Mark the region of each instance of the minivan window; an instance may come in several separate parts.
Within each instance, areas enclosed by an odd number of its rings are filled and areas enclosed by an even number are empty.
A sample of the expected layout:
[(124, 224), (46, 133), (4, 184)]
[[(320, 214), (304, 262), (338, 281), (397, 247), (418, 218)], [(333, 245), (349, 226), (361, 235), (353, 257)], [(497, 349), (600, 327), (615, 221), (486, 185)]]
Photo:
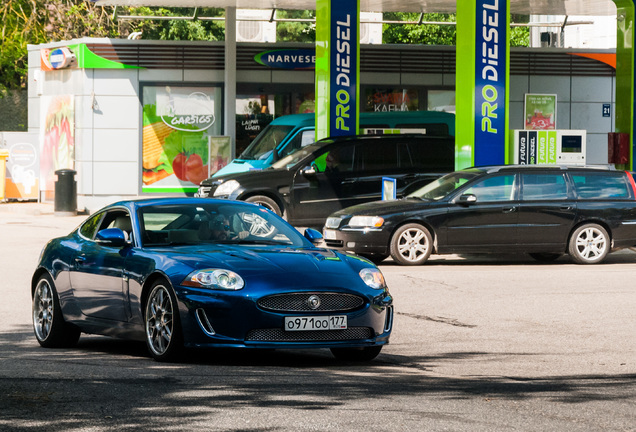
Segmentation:
[(349, 146), (335, 147), (331, 149), (331, 150), (320, 155), (313, 161), (312, 165), (317, 172), (333, 173), (342, 172), (349, 172), (353, 171), (354, 157), (354, 145), (347, 145)]
[(526, 201), (531, 200), (564, 200), (568, 198), (567, 184), (563, 173), (524, 173), (522, 176), (522, 192), (521, 199)]
[(359, 146), (361, 153), (361, 170), (366, 171), (372, 171), (385, 170), (388, 168), (395, 168), (399, 166), (398, 161), (397, 143), (395, 140), (381, 141), (374, 140), (366, 142)]
[(250, 160), (255, 160), (266, 159), (272, 151), (292, 130), (295, 126), (279, 125), (272, 125), (270, 124), (261, 132), (239, 157), (239, 159)]
[(311, 144), (293, 152), (283, 158), (272, 164), (270, 168), (275, 169), (288, 168), (296, 164), (310, 154), (319, 149), (330, 141), (323, 140), (319, 143)]
[(417, 169), (428, 172), (443, 171), (441, 172), (454, 170), (455, 154), (454, 141), (451, 137), (450, 139), (414, 139), (409, 141), (408, 146), (413, 166)]
[(628, 182), (625, 175), (621, 172), (610, 173), (611, 172), (591, 173), (571, 174), (575, 185), (578, 197), (584, 199), (593, 199), (616, 198), (628, 199), (631, 198)]

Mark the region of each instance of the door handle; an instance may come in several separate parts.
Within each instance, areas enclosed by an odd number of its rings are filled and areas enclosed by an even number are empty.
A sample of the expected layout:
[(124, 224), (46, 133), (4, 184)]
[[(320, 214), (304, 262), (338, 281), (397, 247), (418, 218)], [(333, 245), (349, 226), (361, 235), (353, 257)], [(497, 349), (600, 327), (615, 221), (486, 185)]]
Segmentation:
[(563, 210), (567, 211), (572, 210), (573, 207), (571, 206), (561, 206), (560, 209)]
[(512, 213), (516, 211), (516, 207), (511, 207), (509, 208), (505, 208), (501, 211), (504, 213)]
[(356, 180), (354, 179), (346, 179), (341, 182), (342, 185), (348, 185), (356, 183)]
[(76, 264), (83, 264), (86, 260), (85, 256), (78, 256), (80, 257), (76, 257), (74, 261), (75, 261)]

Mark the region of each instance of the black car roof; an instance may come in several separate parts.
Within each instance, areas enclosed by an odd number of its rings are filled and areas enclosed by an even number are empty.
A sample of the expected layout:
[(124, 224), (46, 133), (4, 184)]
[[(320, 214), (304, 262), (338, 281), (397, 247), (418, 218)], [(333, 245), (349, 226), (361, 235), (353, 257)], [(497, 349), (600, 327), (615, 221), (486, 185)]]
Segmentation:
[(472, 168), (482, 170), (489, 173), (492, 173), (509, 170), (561, 170), (566, 171), (570, 170), (591, 171), (618, 171), (614, 167), (606, 165), (582, 165), (578, 166), (554, 165), (516, 165), (500, 165), (472, 167)]

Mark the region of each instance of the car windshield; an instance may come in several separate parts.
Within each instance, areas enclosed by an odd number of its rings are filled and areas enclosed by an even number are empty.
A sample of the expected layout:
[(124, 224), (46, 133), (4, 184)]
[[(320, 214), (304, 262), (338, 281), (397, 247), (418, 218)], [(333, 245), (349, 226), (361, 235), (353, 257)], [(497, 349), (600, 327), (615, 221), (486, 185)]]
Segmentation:
[(209, 244), (268, 245), (277, 245), (298, 247), (309, 246), (308, 242), (291, 226), (262, 207), (235, 203), (195, 203), (191, 204), (166, 204), (140, 207), (139, 214), (143, 247), (171, 246)]
[(308, 145), (293, 152), (281, 159), (271, 165), (271, 169), (278, 169), (283, 168), (287, 169), (295, 165), (310, 154), (314, 152), (322, 147), (327, 144), (333, 142), (330, 140), (324, 140)]
[(289, 133), (293, 130), (294, 126), (278, 125), (272, 125), (270, 124), (261, 132), (243, 152), (239, 157), (239, 159), (248, 160), (262, 160), (267, 158), (271, 153), (284, 139)]
[(467, 171), (459, 171), (448, 174), (430, 183), (408, 195), (407, 198), (416, 198), (428, 200), (440, 200), (446, 197), (467, 182), (483, 173), (480, 171)]

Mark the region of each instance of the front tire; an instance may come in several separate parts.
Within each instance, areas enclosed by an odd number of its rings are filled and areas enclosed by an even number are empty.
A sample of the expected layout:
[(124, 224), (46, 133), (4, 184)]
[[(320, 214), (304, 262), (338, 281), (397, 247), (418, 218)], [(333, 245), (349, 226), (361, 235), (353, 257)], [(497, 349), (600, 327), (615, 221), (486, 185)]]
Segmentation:
[(182, 351), (183, 347), (183, 338), (178, 309), (178, 304), (175, 296), (170, 286), (165, 280), (161, 279), (153, 283), (144, 310), (144, 318), (146, 338), (146, 343), (150, 353), (153, 358), (158, 361), (172, 361), (178, 358)]
[(42, 347), (51, 348), (56, 348), (71, 347), (76, 344), (80, 336), (80, 330), (73, 325), (69, 324), (64, 320), (55, 286), (51, 278), (48, 274), (44, 274), (39, 279), (34, 292), (33, 297), (32, 309), (34, 332), (38, 342)]
[(602, 262), (609, 252), (610, 244), (610, 237), (606, 230), (601, 225), (591, 223), (582, 225), (573, 232), (570, 238), (568, 251), (574, 261), (580, 264), (596, 264)]
[(432, 237), (428, 229), (419, 224), (411, 223), (402, 226), (396, 230), (391, 239), (390, 244), (390, 253), (394, 261), (402, 265), (419, 265), (424, 263), (430, 257), (432, 250)]
[(330, 349), (335, 358), (339, 360), (346, 361), (364, 362), (373, 360), (378, 356), (381, 351), (382, 346), (371, 346), (373, 347), (351, 348), (332, 348)]
[(257, 204), (262, 206), (268, 209), (273, 212), (279, 216), (282, 216), (282, 211), (278, 204), (272, 199), (266, 196), (262, 195), (255, 195), (248, 198), (244, 201)]

